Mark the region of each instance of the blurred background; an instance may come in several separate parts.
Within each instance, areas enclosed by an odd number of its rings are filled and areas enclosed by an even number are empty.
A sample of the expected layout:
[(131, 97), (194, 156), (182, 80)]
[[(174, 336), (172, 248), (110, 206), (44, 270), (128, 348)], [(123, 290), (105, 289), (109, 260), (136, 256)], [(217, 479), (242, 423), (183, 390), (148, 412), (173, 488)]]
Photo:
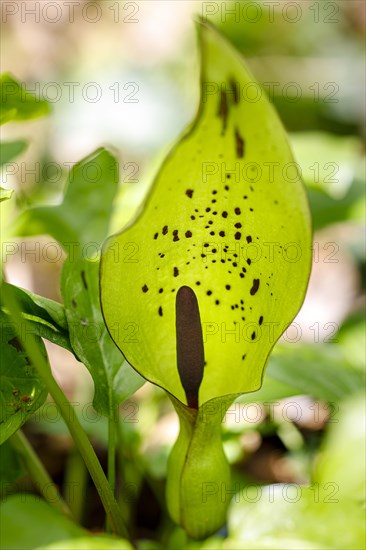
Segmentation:
[[(315, 454), (321, 447), (331, 419), (338, 419), (341, 400), (354, 392), (346, 384), (340, 394), (312, 390), (312, 385), (327, 383), (317, 380), (317, 365), (323, 365), (329, 382), (334, 368), (361, 371), (364, 367), (365, 332), (364, 327), (365, 259), (364, 225), (365, 157), (365, 70), (364, 66), (365, 8), (364, 0), (277, 2), (123, 1), (33, 2), (2, 2), (1, 72), (6, 71), (51, 103), (51, 115), (38, 120), (8, 125), (2, 131), (6, 140), (25, 139), (30, 143), (16, 162), (3, 165), (2, 187), (16, 189), (15, 200), (2, 205), (3, 240), (19, 241), (12, 236), (12, 226), (19, 212), (31, 206), (60, 203), (69, 167), (101, 145), (111, 146), (120, 159), (120, 185), (110, 230), (117, 231), (135, 214), (165, 153), (195, 115), (199, 98), (199, 65), (194, 19), (197, 15), (212, 21), (236, 46), (277, 109), (287, 131), (306, 186), (313, 217), (314, 239), (314, 265), (307, 297), (294, 325), (287, 331), (269, 368), (271, 385), (263, 394), (243, 397), (223, 425), (225, 449), (240, 484), (308, 483)], [(178, 432), (177, 418), (164, 393), (146, 384), (121, 411), (125, 455), (122, 461), (122, 482), (131, 489), (126, 505), (137, 533), (155, 539), (157, 531), (178, 539), (183, 535), (168, 523), (163, 496), (167, 456)], [(62, 260), (54, 262), (14, 253), (7, 258), (6, 270), (9, 281), (44, 296), (60, 301), (59, 278)], [(65, 464), (70, 458), (71, 442), (61, 421), (55, 417), (52, 421), (35, 421), (27, 427), (33, 443), (58, 483), (63, 485)], [(70, 398), (87, 403), (94, 392), (88, 372), (66, 350), (47, 344), (54, 373)], [(84, 423), (102, 458), (105, 454), (106, 425), (101, 417), (98, 422)], [(94, 529), (103, 521), (97, 498), (89, 500), (83, 515)], [(309, 372), (309, 385), (294, 382), (286, 373), (297, 367)], [(301, 408), (300, 416), (287, 404), (295, 402)], [(25, 239), (29, 251), (38, 239)], [(278, 404), (271, 408), (266, 402), (275, 399)], [(86, 480), (87, 491), (94, 492)], [(326, 404), (333, 399), (334, 408)]]

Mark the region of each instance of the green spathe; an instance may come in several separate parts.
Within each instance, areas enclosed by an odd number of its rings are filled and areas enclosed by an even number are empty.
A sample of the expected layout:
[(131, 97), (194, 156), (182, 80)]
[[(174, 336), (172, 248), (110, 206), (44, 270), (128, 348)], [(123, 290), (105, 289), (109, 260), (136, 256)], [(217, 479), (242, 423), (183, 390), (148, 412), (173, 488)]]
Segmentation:
[(172, 397), (173, 404), (180, 420), (180, 433), (169, 458), (168, 464), (167, 487), (167, 500), (168, 508), (172, 518), (185, 529), (192, 538), (201, 539), (214, 532), (225, 523), (227, 510), (230, 499), (229, 495), (231, 489), (229, 465), (223, 449), (221, 438), (221, 422), (229, 405), (232, 400), (217, 399), (205, 404), (197, 410), (189, 408), (176, 399)]
[[(296, 171), (284, 130), (274, 110), (263, 94), (258, 101), (248, 102), (242, 95), (243, 88), (255, 82), (235, 50), (210, 26), (199, 24), (201, 55), (201, 102), (196, 120), (163, 163), (144, 208), (134, 223), (108, 240), (102, 256), (101, 297), (105, 321), (115, 341), (131, 365), (147, 379), (165, 389), (171, 395), (180, 419), (181, 433), (172, 454), (168, 475), (168, 505), (172, 515), (191, 535), (200, 538), (213, 532), (223, 524), (227, 503), (222, 503), (223, 509), (206, 522), (203, 502), (195, 488), (198, 482), (227, 483), (228, 470), (220, 439), (221, 405), (227, 406), (240, 394), (258, 390), (262, 383), (263, 372), (272, 347), (300, 309), (305, 293), (311, 266), (311, 237), (310, 218), (304, 190)], [(194, 290), (198, 304), (204, 349), (204, 370), (198, 396), (199, 410), (189, 408), (177, 364), (176, 315), (176, 295), (183, 286)], [(213, 400), (220, 410), (210, 422), (197, 421), (202, 407)]]

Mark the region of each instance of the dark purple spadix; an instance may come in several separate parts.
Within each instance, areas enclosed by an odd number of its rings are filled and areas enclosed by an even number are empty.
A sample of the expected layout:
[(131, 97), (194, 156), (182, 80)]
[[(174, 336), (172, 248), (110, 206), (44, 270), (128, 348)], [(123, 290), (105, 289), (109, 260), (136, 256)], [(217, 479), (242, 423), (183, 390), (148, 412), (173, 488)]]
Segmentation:
[(204, 349), (199, 309), (197, 298), (193, 290), (187, 286), (183, 286), (177, 291), (176, 302), (176, 335), (177, 365), (180, 379), (186, 395), (188, 407), (198, 409), (198, 394), (200, 385), (202, 381), (204, 368)]

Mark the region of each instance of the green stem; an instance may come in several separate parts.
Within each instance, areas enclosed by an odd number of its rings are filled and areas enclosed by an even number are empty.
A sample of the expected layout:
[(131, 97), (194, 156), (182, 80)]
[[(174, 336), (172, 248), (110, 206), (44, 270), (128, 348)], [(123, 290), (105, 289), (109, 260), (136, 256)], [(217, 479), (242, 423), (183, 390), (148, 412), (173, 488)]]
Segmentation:
[[(110, 409), (110, 413), (108, 419), (108, 478), (109, 484), (114, 495), (116, 494), (116, 447), (117, 441), (118, 419), (118, 408), (111, 406)], [(112, 396), (110, 396), (110, 403), (112, 403)]]
[[(116, 412), (113, 407), (108, 418), (108, 479), (110, 487), (114, 495), (116, 495), (116, 423), (115, 416)], [(109, 532), (111, 531), (111, 527), (109, 521), (108, 521), (105, 529)]]
[(65, 499), (69, 507), (76, 522), (81, 523), (83, 519), (83, 515), (86, 489), (87, 489), (88, 471), (82, 458), (78, 450), (74, 447), (69, 454), (65, 470), (64, 491)]
[(131, 478), (130, 461), (133, 461), (133, 468), (136, 468), (137, 464), (137, 457), (130, 455), (132, 449), (130, 445), (126, 453), (127, 448), (124, 444), (123, 431), (123, 422), (119, 421), (116, 427), (116, 460), (118, 471), (120, 474), (120, 479), (121, 485), (118, 492), (117, 498), (126, 522), (130, 525), (132, 517), (131, 502), (131, 496), (129, 493), (130, 489), (126, 490), (125, 486), (126, 476), (126, 470), (128, 473), (129, 479), (133, 481), (132, 485), (136, 488), (140, 480), (136, 480), (135, 471), (132, 471), (132, 476)]
[(108, 418), (108, 479), (111, 489), (114, 495), (116, 492), (116, 418), (115, 420), (116, 411), (113, 411), (112, 416)]
[[(125, 538), (129, 538), (127, 528), (124, 522), (116, 500), (93, 448), (76, 415), (74, 409), (55, 380), (50, 369), (41, 352), (37, 344), (31, 329), (28, 325), (28, 323), (22, 316), (17, 304), (8, 289), (3, 289), (2, 296), (5, 304), (18, 326), (18, 335), (32, 363), (37, 369), (39, 375), (60, 411), (63, 418), (83, 458), (95, 485), (113, 530), (117, 534)], [(21, 330), (22, 324), (25, 329)], [(26, 334), (26, 338), (21, 337)]]
[(44, 498), (48, 502), (58, 511), (71, 517), (71, 512), (48, 473), (24, 434), (20, 429), (11, 437), (10, 441), (12, 446), (17, 452), (19, 454), (23, 464), (33, 481), (36, 485), (40, 493)]

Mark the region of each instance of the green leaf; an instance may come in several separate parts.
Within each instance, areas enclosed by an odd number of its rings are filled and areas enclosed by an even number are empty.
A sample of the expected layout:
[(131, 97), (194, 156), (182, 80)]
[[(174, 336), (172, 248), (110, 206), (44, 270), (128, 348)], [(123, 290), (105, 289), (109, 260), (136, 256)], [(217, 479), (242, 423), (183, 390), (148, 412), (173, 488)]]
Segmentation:
[(344, 192), (345, 188), (353, 178), (362, 159), (362, 146), (360, 140), (354, 136), (347, 136), (318, 131), (309, 131), (305, 132), (290, 133), (290, 141), (294, 151), (296, 159), (300, 165), (303, 178), (305, 183), (312, 187), (319, 187), (334, 196), (341, 196)]
[[(36, 368), (32, 366), (17, 337), (17, 326), (0, 310), (0, 328), (2, 355), (0, 379), (0, 444), (4, 442), (24, 424), (28, 419), (46, 400), (47, 392), (44, 385), (38, 376)], [(43, 355), (47, 357), (43, 342), (39, 337), (38, 344)]]
[(11, 161), (26, 149), (27, 145), (28, 145), (26, 141), (22, 140), (7, 142), (2, 142), (0, 145), (0, 167), (7, 163)]
[(71, 344), (76, 355), (87, 367), (93, 378), (95, 386), (94, 407), (99, 413), (112, 418), (116, 407), (134, 393), (145, 381), (125, 360), (122, 354), (113, 341), (106, 328), (100, 307), (99, 296), (99, 262), (92, 262), (81, 258), (74, 261), (67, 259), (63, 268), (62, 281), (62, 292), (70, 334)]
[(365, 182), (360, 179), (355, 178), (345, 195), (341, 198), (336, 199), (332, 197), (322, 189), (316, 188), (309, 188), (308, 193), (309, 201), (314, 221), (314, 230), (318, 230), (328, 225), (337, 223), (354, 218), (361, 219), (361, 217), (357, 212), (357, 205), (364, 197)]
[(364, 371), (365, 367), (365, 355), (364, 351), (366, 347), (366, 320), (363, 311), (356, 312), (346, 319), (337, 334), (337, 338), (344, 354), (355, 368)]
[(363, 376), (362, 372), (348, 363), (338, 345), (333, 344), (303, 346), (278, 346), (270, 359), (263, 385), (259, 391), (239, 397), (238, 402), (244, 402), (263, 401), (288, 397), (292, 395), (306, 394), (318, 399), (330, 402), (338, 402), (358, 392), (363, 383)]
[(25, 474), (25, 470), (20, 460), (17, 452), (13, 448), (8, 439), (1, 445), (0, 452), (0, 473), (1, 491), (4, 492), (7, 484), (11, 485), (12, 483), (16, 481)]
[[(318, 548), (331, 549), (335, 548), (358, 549), (363, 547), (365, 536), (363, 503), (364, 499), (365, 473), (364, 465), (365, 459), (365, 401), (364, 396), (354, 394), (352, 398), (343, 402), (340, 411), (340, 420), (330, 424), (330, 429), (320, 454), (315, 462), (315, 469), (312, 483), (310, 487), (294, 484), (280, 484), (264, 487), (243, 488), (233, 500), (229, 516), (229, 540), (240, 544), (242, 549), (263, 548), (274, 549), (287, 548), (302, 550), (306, 548), (317, 550)], [(347, 516), (347, 530), (342, 527)], [(229, 541), (227, 548), (236, 548), (235, 543), (232, 547)]]
[[(337, 496), (351, 499), (358, 503), (363, 503), (365, 498), (366, 472), (365, 473), (366, 443), (365, 420), (366, 405), (364, 395), (357, 394), (353, 396), (342, 404), (339, 416), (339, 421), (331, 424), (319, 459), (316, 463), (315, 474), (315, 479), (323, 486), (328, 483), (328, 485), (334, 484), (337, 488)], [(364, 387), (361, 381), (359, 389)]]
[(54, 301), (35, 294), (31, 292), (3, 282), (3, 288), (11, 290), (19, 305), (25, 318), (29, 321), (29, 325), (33, 328), (36, 335), (43, 337), (56, 344), (61, 346), (70, 351), (73, 351), (69, 340), (68, 327), (64, 306)]
[(0, 506), (0, 511), (1, 525), (4, 526), (0, 531), (0, 547), (5, 550), (29, 550), (55, 542), (87, 536), (87, 532), (60, 513), (40, 498), (31, 494), (18, 494), (7, 498)]
[(63, 202), (58, 206), (48, 206), (31, 208), (23, 213), (16, 224), (15, 233), (19, 236), (23, 235), (32, 236), (42, 234), (49, 234), (59, 241), (72, 258), (80, 254), (90, 259), (95, 257), (102, 242), (107, 235), (113, 200), (117, 189), (118, 179), (118, 167), (116, 159), (108, 150), (100, 148), (74, 166), (70, 172)]
[(0, 78), (1, 108), (0, 125), (10, 121), (17, 121), (31, 119), (45, 115), (50, 112), (50, 104), (45, 100), (41, 99), (34, 94), (26, 90), (26, 88), (17, 81), (8, 73), (3, 73)]
[[(313, 549), (318, 550), (323, 549), (330, 550), (337, 548), (358, 550), (363, 547), (364, 539), (364, 520), (362, 507), (349, 500), (341, 500), (337, 494), (337, 486), (314, 485), (311, 488), (293, 484), (279, 484), (265, 487), (254, 487), (252, 492), (243, 490), (240, 494), (246, 497), (233, 499), (229, 516), (229, 540), (241, 545), (236, 547), (228, 542), (228, 548), (255, 549), (278, 549), (287, 548), (293, 550)], [(347, 528), (343, 528), (345, 519), (347, 517)]]
[(362, 208), (358, 208), (364, 198), (365, 181), (364, 174), (364, 160), (362, 156), (362, 148), (359, 140), (353, 136), (339, 136), (322, 132), (298, 132), (291, 135), (290, 139), (306, 185), (313, 221), (313, 229), (318, 230), (328, 225), (352, 219), (362, 219)]
[(2, 202), (10, 199), (13, 193), (13, 190), (8, 190), (1, 187), (0, 188), (0, 202)]
[(199, 403), (221, 396), (232, 396), (256, 390), (261, 386), (264, 367), (273, 345), (295, 316), (304, 298), (311, 265), (311, 241), (310, 218), (304, 190), (300, 179), (290, 170), (286, 179), (281, 174), (293, 161), (284, 130), (273, 108), (264, 96), (253, 102), (244, 101), (242, 91), (256, 84), (239, 55), (212, 27), (202, 24), (199, 29), (202, 58), (202, 95), (197, 118), (164, 162), (143, 211), (134, 223), (109, 240), (102, 257), (101, 298), (107, 327), (132, 325), (136, 327), (138, 341), (126, 341), (123, 331), (113, 337), (128, 361), (146, 378), (167, 390), (183, 403), (187, 402), (177, 367), (175, 302), (178, 289), (186, 285), (194, 290), (198, 300), (204, 341), (205, 370), (199, 392)]
[[(177, 548), (177, 549), (182, 550), (213, 550), (211, 549), (220, 550), (231, 550), (231, 546), (226, 546), (227, 540), (220, 537), (219, 533), (218, 536), (213, 536), (208, 538), (203, 541), (198, 541), (200, 542), (195, 541), (189, 542)], [(153, 550), (163, 550), (157, 547), (156, 549), (154, 548), (150, 549)], [(143, 546), (140, 550), (145, 550)], [(150, 550), (148, 547), (147, 546), (146, 550)]]
[(15, 108), (11, 108), (7, 109), (6, 107), (1, 107), (0, 114), (0, 125), (2, 125), (15, 119), (17, 114), (17, 110)]
[(89, 536), (87, 537), (83, 537), (61, 541), (45, 546), (39, 547), (39, 550), (133, 550), (133, 546), (125, 540), (104, 536)]
[(271, 358), (271, 368), (270, 375), (278, 381), (288, 383), (295, 386), (299, 392), (310, 395), (316, 398), (328, 401), (339, 401), (359, 391), (360, 384), (362, 384), (362, 373), (351, 366), (341, 354), (338, 346), (329, 344), (328, 345), (300, 346), (294, 350), (283, 347)]

